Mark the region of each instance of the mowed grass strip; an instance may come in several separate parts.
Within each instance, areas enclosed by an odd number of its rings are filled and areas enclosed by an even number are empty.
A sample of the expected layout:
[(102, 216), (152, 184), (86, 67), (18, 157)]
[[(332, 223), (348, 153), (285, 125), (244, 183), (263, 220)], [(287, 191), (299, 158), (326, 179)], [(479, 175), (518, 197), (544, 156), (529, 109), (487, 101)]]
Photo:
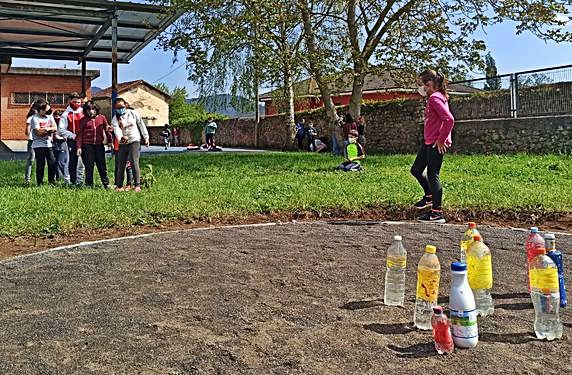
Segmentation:
[[(356, 214), (373, 208), (409, 210), (411, 204), (423, 194), (409, 170), (415, 155), (389, 155), (369, 156), (364, 163), (365, 173), (345, 173), (334, 170), (341, 159), (330, 156), (306, 153), (259, 153), (255, 154), (207, 153), (182, 153), (184, 154), (144, 157), (140, 165), (152, 164), (156, 181), (152, 188), (141, 193), (105, 191), (101, 188), (95, 172), (98, 189), (73, 189), (62, 187), (22, 187), (24, 161), (0, 161), (0, 235), (8, 236), (68, 233), (80, 228), (91, 229), (138, 225), (155, 225), (166, 221), (215, 219), (233, 217), (243, 217), (257, 213), (298, 212), (310, 211), (316, 213), (332, 211)], [(564, 155), (515, 155), (511, 156), (447, 155), (441, 175), (445, 191), (445, 209), (508, 210), (527, 212), (572, 213), (572, 157)]]

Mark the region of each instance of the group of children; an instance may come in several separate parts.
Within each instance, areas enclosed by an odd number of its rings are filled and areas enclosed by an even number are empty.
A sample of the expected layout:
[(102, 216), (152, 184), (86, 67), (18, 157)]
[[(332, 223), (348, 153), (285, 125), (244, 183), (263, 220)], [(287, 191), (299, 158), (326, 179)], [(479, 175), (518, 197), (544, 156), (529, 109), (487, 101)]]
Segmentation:
[[(133, 189), (140, 192), (140, 178), (139, 159), (141, 142), (149, 146), (149, 137), (146, 127), (138, 113), (129, 107), (128, 103), (123, 98), (117, 98), (114, 103), (115, 113), (110, 123), (100, 111), (99, 106), (91, 100), (87, 101), (78, 93), (72, 93), (69, 97), (68, 106), (65, 111), (52, 111), (50, 104), (44, 99), (39, 99), (34, 102), (28, 114), (26, 130), (28, 137), (28, 153), (25, 177), (26, 184), (30, 182), (33, 159), (36, 159), (36, 181), (39, 186), (43, 184), (46, 164), (48, 171), (48, 183), (53, 184), (59, 179), (72, 186), (82, 186), (85, 171), (85, 185), (93, 187), (94, 183), (93, 178), (94, 167), (97, 167), (102, 184), (106, 188), (110, 187), (105, 158), (105, 147), (109, 146), (115, 156), (115, 189), (120, 191)], [(125, 188), (125, 175), (127, 171), (127, 184)]]
[(318, 138), (318, 131), (314, 126), (312, 121), (308, 122), (307, 127), (306, 124), (305, 119), (301, 119), (296, 125), (295, 131), (296, 131), (295, 137), (297, 141), (297, 145), (299, 150), (304, 150), (304, 140), (307, 140), (307, 149), (312, 152), (321, 152), (327, 149), (327, 145)]

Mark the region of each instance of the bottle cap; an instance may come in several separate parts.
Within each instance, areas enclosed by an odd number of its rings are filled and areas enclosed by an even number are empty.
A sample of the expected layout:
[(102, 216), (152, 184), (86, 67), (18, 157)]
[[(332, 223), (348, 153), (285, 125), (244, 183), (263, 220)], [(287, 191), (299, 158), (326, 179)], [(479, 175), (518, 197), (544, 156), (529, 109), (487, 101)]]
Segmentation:
[(538, 231), (539, 231), (537, 227), (531, 227), (530, 230), (531, 233), (538, 233)]
[(476, 223), (474, 222), (469, 222), (468, 224), (469, 228), (473, 229), (476, 228)]
[(425, 251), (426, 253), (435, 254), (437, 249), (436, 247), (431, 245), (427, 245), (425, 249)]
[(398, 235), (395, 235), (394, 238), (395, 241), (402, 241), (402, 236)]
[(467, 266), (465, 263), (456, 261), (458, 262), (452, 262), (451, 265), (451, 270), (454, 271), (465, 271), (467, 270)]
[(440, 306), (434, 306), (433, 309), (434, 314), (442, 314), (443, 312), (443, 308)]
[(555, 235), (552, 233), (546, 233), (544, 236), (545, 240), (555, 240)]
[(473, 240), (476, 241), (482, 241), (482, 236), (477, 234), (473, 236)]

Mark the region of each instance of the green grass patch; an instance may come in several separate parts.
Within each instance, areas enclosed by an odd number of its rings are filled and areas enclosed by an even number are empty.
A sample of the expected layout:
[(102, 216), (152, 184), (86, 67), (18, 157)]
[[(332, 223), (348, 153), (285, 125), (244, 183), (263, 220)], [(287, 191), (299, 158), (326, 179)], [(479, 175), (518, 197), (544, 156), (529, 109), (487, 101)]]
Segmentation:
[[(201, 153), (144, 157), (140, 165), (152, 164), (156, 181), (152, 188), (138, 194), (131, 192), (118, 193), (101, 189), (73, 189), (62, 187), (22, 187), (24, 162), (0, 161), (0, 235), (7, 236), (68, 233), (80, 228), (91, 229), (138, 225), (155, 225), (168, 221), (203, 220), (209, 218), (245, 217), (256, 213), (299, 212), (308, 211), (317, 213), (335, 210), (350, 213), (360, 213), (372, 208), (408, 210), (412, 202), (423, 194), (409, 170), (415, 155), (369, 156), (364, 163), (366, 171), (361, 173), (345, 173), (334, 170), (340, 159), (331, 156), (306, 153), (262, 153), (258, 154)], [(572, 212), (572, 157), (564, 155), (524, 155), (502, 156), (446, 155), (441, 175), (445, 191), (444, 209), (507, 210), (554, 213)]]

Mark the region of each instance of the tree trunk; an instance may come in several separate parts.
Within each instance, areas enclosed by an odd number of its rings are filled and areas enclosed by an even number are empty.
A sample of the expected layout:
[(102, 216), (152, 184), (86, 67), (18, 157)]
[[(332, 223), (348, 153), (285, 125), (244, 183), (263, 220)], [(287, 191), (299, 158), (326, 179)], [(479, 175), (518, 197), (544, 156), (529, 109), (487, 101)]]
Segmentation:
[(293, 78), (290, 63), (286, 56), (284, 63), (284, 79), (285, 95), (288, 101), (288, 110), (287, 125), (289, 129), (290, 138), (292, 142), (294, 142), (296, 133), (295, 118), (294, 94), (293, 83)]
[(315, 80), (318, 86), (324, 106), (328, 122), (328, 126), (331, 133), (332, 151), (336, 156), (340, 154), (336, 132), (338, 125), (339, 118), (335, 106), (331, 97), (331, 93), (327, 83), (323, 78), (324, 74), (323, 62), (319, 61), (320, 57), (314, 33), (310, 11), (306, 0), (299, 0), (298, 3), (302, 17), (304, 29), (304, 38), (308, 51), (308, 55), (310, 72)]
[(355, 120), (360, 116), (361, 112), (361, 106), (363, 95), (363, 90), (365, 75), (366, 75), (365, 70), (361, 62), (353, 65), (355, 70), (353, 79), (352, 92), (349, 105), (349, 112)]

